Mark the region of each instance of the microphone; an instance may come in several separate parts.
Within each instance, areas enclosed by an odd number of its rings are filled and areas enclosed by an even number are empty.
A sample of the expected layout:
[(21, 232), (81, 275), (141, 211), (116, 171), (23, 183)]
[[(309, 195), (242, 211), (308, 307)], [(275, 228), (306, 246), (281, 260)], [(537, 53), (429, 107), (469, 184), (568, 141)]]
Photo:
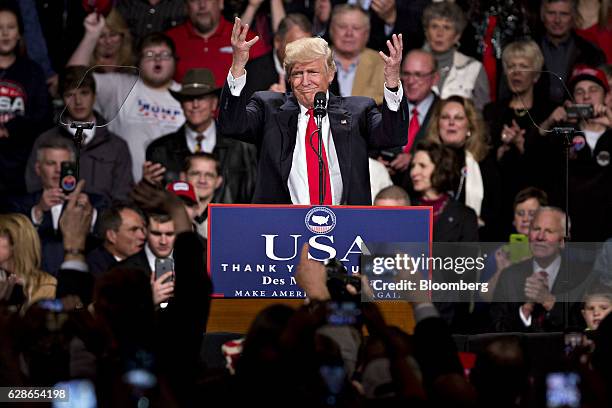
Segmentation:
[(314, 101), (314, 105), (313, 110), (315, 118), (319, 119), (320, 121), (325, 115), (326, 117), (326, 93), (321, 91), (320, 91), (315, 94)]

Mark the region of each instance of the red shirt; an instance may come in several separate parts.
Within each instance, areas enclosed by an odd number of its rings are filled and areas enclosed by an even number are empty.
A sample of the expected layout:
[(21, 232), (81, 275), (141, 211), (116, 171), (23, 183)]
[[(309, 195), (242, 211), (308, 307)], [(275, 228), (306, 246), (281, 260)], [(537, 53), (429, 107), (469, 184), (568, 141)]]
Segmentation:
[[(207, 40), (196, 33), (190, 21), (184, 23), (165, 32), (175, 43), (178, 59), (174, 79), (180, 83), (184, 75), (191, 68), (208, 68), (213, 72), (217, 86), (222, 87), (225, 81), (232, 62), (231, 36), (233, 24), (222, 18), (216, 30)], [(250, 49), (250, 58), (254, 59), (269, 52), (269, 48), (260, 40)], [(255, 36), (251, 31), (246, 39), (249, 40)]]
[(577, 34), (596, 45), (605, 53), (606, 57), (607, 63), (612, 63), (612, 29), (608, 28), (609, 26), (605, 28), (601, 28), (598, 24), (596, 24), (586, 29), (577, 29), (575, 30)]

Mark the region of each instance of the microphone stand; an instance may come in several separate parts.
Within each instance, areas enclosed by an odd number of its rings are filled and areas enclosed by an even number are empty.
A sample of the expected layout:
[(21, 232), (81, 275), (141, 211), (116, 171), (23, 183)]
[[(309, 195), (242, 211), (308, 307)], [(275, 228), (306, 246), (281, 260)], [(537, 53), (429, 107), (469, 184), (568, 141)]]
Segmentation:
[[(573, 127), (556, 127), (552, 129), (553, 136), (562, 138), (565, 156), (565, 172), (564, 176), (565, 200), (565, 223), (564, 240), (566, 243), (570, 241), (569, 208), (569, 162), (570, 150), (572, 146), (573, 137), (578, 133)], [(563, 308), (564, 328), (567, 331), (569, 324), (569, 304), (568, 293), (567, 293), (569, 285), (569, 247), (564, 248), (564, 267), (561, 276), (562, 280), (561, 282), (564, 293), (564, 298), (562, 301)]]
[(70, 123), (70, 128), (76, 129), (76, 133), (73, 137), (73, 141), (75, 146), (76, 168), (76, 174), (75, 176), (77, 180), (79, 179), (80, 157), (80, 151), (82, 146), (83, 140), (83, 129), (92, 129), (96, 123), (92, 122), (75, 122)]
[(316, 114), (315, 118), (315, 122), (317, 126), (318, 142), (318, 162), (319, 184), (319, 205), (323, 205), (324, 201), (325, 192), (324, 185), (324, 165), (322, 151), (323, 151), (322, 132), (322, 117)]

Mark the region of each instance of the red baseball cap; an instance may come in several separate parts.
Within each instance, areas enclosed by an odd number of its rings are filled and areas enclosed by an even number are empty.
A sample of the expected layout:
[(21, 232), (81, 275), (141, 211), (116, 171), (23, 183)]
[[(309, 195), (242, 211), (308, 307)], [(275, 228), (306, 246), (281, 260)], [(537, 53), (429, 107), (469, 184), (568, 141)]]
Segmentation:
[(84, 9), (87, 13), (97, 12), (107, 17), (112, 8), (113, 4), (112, 0), (82, 0), (82, 5)]
[(198, 202), (195, 192), (194, 188), (189, 182), (181, 181), (177, 181), (171, 183), (167, 185), (166, 189), (181, 198), (193, 204), (197, 204)]
[(588, 80), (596, 83), (604, 88), (605, 92), (610, 92), (610, 87), (607, 78), (605, 74), (602, 70), (595, 68), (590, 67), (586, 65), (580, 64), (575, 67), (573, 71), (570, 79), (568, 83), (570, 89), (573, 93), (575, 85), (579, 82), (583, 80)]

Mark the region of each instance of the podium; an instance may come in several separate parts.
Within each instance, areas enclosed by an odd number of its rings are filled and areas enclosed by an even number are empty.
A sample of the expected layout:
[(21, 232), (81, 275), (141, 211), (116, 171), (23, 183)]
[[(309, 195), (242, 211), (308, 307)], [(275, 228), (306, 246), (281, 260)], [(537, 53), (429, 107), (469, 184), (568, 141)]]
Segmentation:
[[(245, 333), (257, 312), (272, 304), (283, 303), (296, 308), (303, 304), (304, 294), (293, 278), (303, 244), (309, 242), (311, 258), (321, 261), (330, 258), (339, 259), (350, 273), (359, 273), (360, 257), (368, 243), (386, 243), (419, 242), (431, 245), (433, 223), (431, 207), (308, 206), (286, 205), (243, 205), (211, 204), (209, 208), (208, 241), (208, 270), (213, 283), (213, 298), (207, 331), (212, 332), (219, 331)], [(379, 305), (388, 323), (396, 325), (409, 332), (414, 325), (409, 304), (395, 301), (379, 301)]]

